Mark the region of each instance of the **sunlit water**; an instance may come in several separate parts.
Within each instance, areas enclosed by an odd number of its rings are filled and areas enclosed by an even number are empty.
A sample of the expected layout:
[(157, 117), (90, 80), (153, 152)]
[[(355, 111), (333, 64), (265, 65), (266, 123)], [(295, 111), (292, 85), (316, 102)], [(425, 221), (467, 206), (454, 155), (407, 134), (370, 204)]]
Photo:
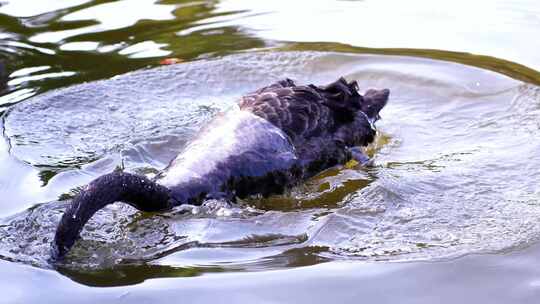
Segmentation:
[[(185, 140), (218, 109), (226, 109), (241, 94), (287, 75), (304, 82), (326, 83), (341, 75), (358, 80), (362, 88), (392, 87), (392, 98), (379, 123), (379, 139), (370, 150), (376, 165), (372, 169), (355, 166), (331, 170), (284, 195), (265, 199), (248, 199), (233, 208), (213, 201), (202, 207), (182, 208), (163, 214), (143, 215), (129, 207), (119, 205), (107, 208), (93, 218), (64, 266), (70, 269), (105, 268), (115, 265), (149, 263), (158, 265), (219, 267), (223, 269), (270, 269), (298, 264), (305, 265), (335, 259), (392, 260), (402, 261), (440, 259), (481, 252), (499, 252), (522, 246), (536, 239), (540, 232), (540, 204), (537, 183), (540, 167), (539, 144), (535, 139), (540, 117), (540, 90), (537, 86), (523, 84), (492, 72), (445, 62), (397, 57), (304, 52), (260, 53), (230, 56), (216, 60), (181, 64), (119, 76), (111, 81), (86, 84), (42, 95), (12, 108), (5, 118), (5, 135), (10, 143), (12, 154), (22, 161), (49, 168), (104, 158), (117, 165), (121, 158), (128, 169), (140, 172), (157, 172), (183, 145)], [(52, 236), (65, 204), (52, 201), (5, 219), (0, 229), (0, 253), (5, 259), (47, 267)], [(49, 183), (71, 184), (72, 170), (53, 176)], [(92, 163), (79, 170), (91, 176), (107, 172), (111, 166), (94, 169)]]
[[(540, 128), (540, 97), (539, 8), (534, 0), (457, 2), (409, 1), (216, 1), (202, 2), (134, 0), (112, 1), (6, 1), (0, 3), (0, 57), (8, 66), (7, 88), (0, 86), (3, 140), (0, 144), (0, 287), (7, 303), (96, 299), (113, 295), (119, 302), (153, 297), (158, 285), (189, 302), (217, 301), (202, 286), (229, 295), (236, 289), (242, 302), (257, 302), (263, 293), (268, 302), (305, 301), (317, 293), (319, 301), (358, 300), (351, 293), (376, 303), (382, 295), (392, 302), (401, 302), (404, 289), (410, 297), (428, 303), (486, 301), (486, 296), (497, 294), (497, 303), (536, 303), (540, 273), (534, 271), (540, 225), (540, 145), (536, 137)], [(368, 152), (376, 162), (371, 169), (352, 164), (328, 170), (281, 196), (247, 199), (232, 206), (213, 200), (200, 207), (187, 206), (166, 213), (144, 214), (120, 203), (98, 212), (82, 232), (82, 238), (62, 265), (49, 264), (49, 250), (54, 230), (69, 200), (81, 185), (118, 167), (150, 177), (164, 167), (197, 131), (217, 113), (230, 107), (240, 95), (287, 76), (301, 83), (324, 84), (342, 75), (359, 81), (362, 90), (372, 87), (391, 89), (391, 99), (378, 124), (379, 136)], [(155, 68), (165, 57), (176, 57), (179, 65)], [(132, 285), (123, 289), (87, 289), (83, 286)], [(274, 282), (287, 282), (296, 292), (292, 294)], [(43, 297), (32, 288), (49, 285)], [(172, 279), (200, 275), (198, 281)], [(334, 289), (326, 296), (319, 294), (329, 286)], [(84, 285), (59, 278), (58, 273)], [(436, 295), (426, 296), (426, 287)], [(394, 285), (397, 290), (381, 293)]]

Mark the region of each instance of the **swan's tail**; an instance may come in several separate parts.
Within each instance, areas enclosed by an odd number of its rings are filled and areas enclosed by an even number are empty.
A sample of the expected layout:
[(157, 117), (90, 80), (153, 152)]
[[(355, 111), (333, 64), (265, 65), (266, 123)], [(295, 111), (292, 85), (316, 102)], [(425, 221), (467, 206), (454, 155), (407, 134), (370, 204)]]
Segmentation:
[(167, 210), (178, 204), (171, 196), (169, 189), (152, 181), (145, 177), (122, 172), (114, 172), (102, 176), (94, 180), (90, 183), (72, 200), (71, 204), (63, 215), (57, 228), (51, 253), (52, 260), (55, 261), (62, 259), (67, 253), (76, 241), (83, 227), (90, 218), (99, 210), (103, 208), (107, 205), (118, 201), (126, 203), (142, 211), (162, 211)]

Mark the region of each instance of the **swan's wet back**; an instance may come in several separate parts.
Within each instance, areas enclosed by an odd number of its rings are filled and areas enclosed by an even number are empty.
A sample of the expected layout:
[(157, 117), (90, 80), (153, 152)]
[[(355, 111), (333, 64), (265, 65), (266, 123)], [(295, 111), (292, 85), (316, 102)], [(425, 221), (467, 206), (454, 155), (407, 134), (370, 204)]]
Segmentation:
[[(379, 137), (369, 151), (376, 161), (372, 169), (353, 165), (329, 170), (283, 195), (266, 199), (254, 198), (229, 206), (214, 201), (204, 206), (183, 209), (161, 214), (140, 214), (128, 206), (117, 204), (100, 211), (90, 221), (66, 262), (67, 268), (106, 267), (122, 264), (138, 265), (149, 263), (158, 265), (214, 267), (233, 270), (301, 266), (334, 259), (394, 260), (401, 261), (449, 258), (472, 253), (507, 251), (536, 240), (540, 234), (540, 190), (537, 182), (540, 178), (540, 144), (537, 139), (540, 117), (540, 88), (515, 81), (495, 73), (456, 64), (400, 57), (351, 55), (330, 53), (258, 53), (230, 56), (219, 60), (188, 63), (119, 76), (113, 80), (86, 84), (42, 95), (15, 106), (7, 116), (4, 127), (11, 146), (11, 153), (21, 160), (47, 168), (67, 167), (84, 173), (92, 167), (92, 175), (106, 173), (109, 168), (100, 169), (86, 163), (96, 158), (117, 160), (122, 156), (128, 169), (140, 172), (155, 172), (179, 151), (187, 139), (218, 110), (231, 106), (238, 96), (283, 77), (295, 78), (300, 82), (326, 83), (340, 75), (358, 80), (362, 91), (371, 87), (389, 87), (393, 94), (378, 123)], [(4, 219), (0, 227), (0, 257), (47, 268), (51, 238), (66, 203), (50, 202)], [(71, 172), (57, 173), (50, 181), (63, 180), (70, 184)], [(83, 113), (75, 119), (69, 113)]]

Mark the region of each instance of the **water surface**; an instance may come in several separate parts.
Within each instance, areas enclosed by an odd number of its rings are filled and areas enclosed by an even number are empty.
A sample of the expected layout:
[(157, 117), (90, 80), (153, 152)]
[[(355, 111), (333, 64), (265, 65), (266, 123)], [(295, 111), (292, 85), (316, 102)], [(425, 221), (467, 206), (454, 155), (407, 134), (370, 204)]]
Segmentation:
[[(80, 300), (114, 299), (118, 302), (162, 301), (174, 295), (192, 302), (222, 301), (224, 294), (238, 301), (303, 302), (315, 294), (320, 301), (356, 302), (360, 299), (399, 302), (456, 302), (533, 303), (538, 295), (537, 239), (540, 234), (539, 144), (535, 135), (540, 127), (540, 96), (537, 45), (539, 10), (534, 1), (456, 2), (440, 5), (425, 1), (332, 1), (258, 4), (246, 2), (121, 1), (73, 1), (30, 6), (26, 1), (10, 1), (0, 6), (0, 54), (6, 58), (11, 76), (0, 102), (4, 140), (0, 142), (0, 271), (7, 303), (35, 302), (42, 298), (61, 303), (67, 294)], [(359, 81), (361, 89), (389, 87), (392, 91), (390, 103), (382, 112), (377, 142), (367, 150), (377, 164), (372, 169), (350, 164), (330, 170), (278, 197), (248, 199), (232, 207), (213, 201), (196, 208), (188, 207), (161, 214), (143, 214), (117, 203), (94, 216), (67, 261), (54, 267), (48, 263), (50, 240), (64, 208), (79, 186), (117, 167), (152, 176), (180, 150), (194, 133), (218, 112), (231, 106), (239, 96), (285, 76), (303, 83), (326, 83), (341, 75)], [(165, 57), (177, 57), (184, 63), (152, 69)], [(60, 90), (53, 89), (114, 76), (112, 80), (90, 82)], [(121, 286), (94, 290), (85, 286)], [(117, 10), (130, 12), (118, 19)], [(39, 285), (55, 286), (44, 291)]]

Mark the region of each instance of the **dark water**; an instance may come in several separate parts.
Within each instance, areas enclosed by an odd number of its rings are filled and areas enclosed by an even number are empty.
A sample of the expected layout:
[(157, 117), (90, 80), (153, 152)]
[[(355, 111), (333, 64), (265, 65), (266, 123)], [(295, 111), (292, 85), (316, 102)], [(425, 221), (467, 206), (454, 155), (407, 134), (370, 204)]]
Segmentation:
[[(0, 142), (0, 286), (5, 303), (85, 301), (142, 302), (169, 302), (172, 297), (191, 302), (318, 302), (535, 303), (540, 293), (539, 240), (540, 232), (540, 142), (536, 139), (540, 126), (540, 40), (540, 6), (534, 1), (491, 1), (434, 3), (427, 1), (279, 1), (262, 3), (250, 1), (193, 2), (173, 1), (16, 1), (4, 2), (0, 8), (0, 51), (11, 76), (0, 100), (4, 140)], [(377, 164), (369, 170), (352, 164), (328, 171), (281, 196), (264, 199), (252, 198), (230, 208), (214, 201), (203, 206), (147, 216), (119, 203), (98, 213), (87, 226), (82, 238), (66, 262), (53, 268), (48, 262), (49, 244), (65, 205), (78, 187), (122, 164), (130, 171), (151, 175), (163, 168), (193, 134), (216, 113), (230, 107), (240, 95), (279, 78), (290, 77), (302, 82), (326, 83), (341, 75), (358, 80), (362, 88), (387, 87), (392, 90), (391, 102), (383, 111), (376, 143), (368, 151)], [(158, 67), (162, 58), (178, 57), (182, 64)]]

